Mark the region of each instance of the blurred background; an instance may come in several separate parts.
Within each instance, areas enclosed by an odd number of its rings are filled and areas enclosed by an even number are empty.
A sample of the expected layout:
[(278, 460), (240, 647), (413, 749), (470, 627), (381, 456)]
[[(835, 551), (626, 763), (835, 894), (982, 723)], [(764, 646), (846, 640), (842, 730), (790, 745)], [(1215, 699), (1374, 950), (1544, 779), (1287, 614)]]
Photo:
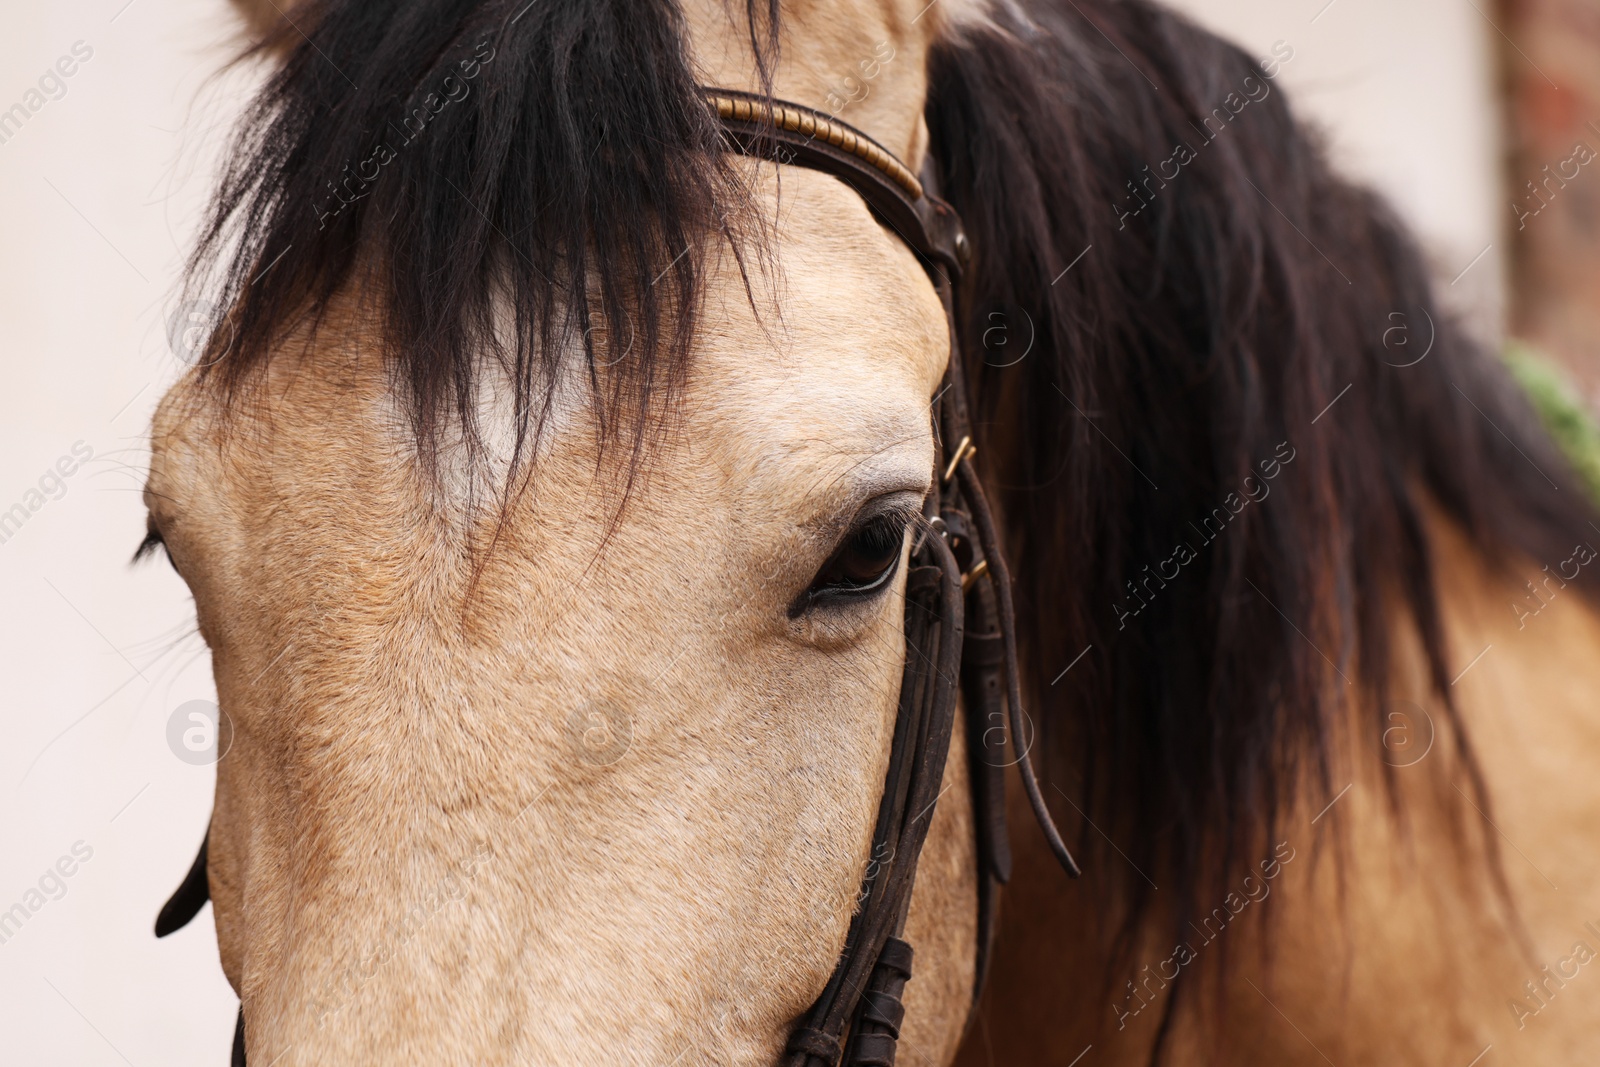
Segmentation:
[[(5, 1063), (217, 1067), (226, 1062), (236, 1002), (219, 969), (210, 913), (163, 943), (150, 933), (156, 910), (186, 872), (207, 824), (214, 773), (204, 742), (213, 685), (184, 587), (159, 559), (131, 569), (127, 560), (144, 532), (141, 494), (150, 411), (189, 353), (188, 310), (176, 306), (175, 284), (230, 127), (259, 71), (218, 72), (242, 38), (226, 0), (61, 0), (9, 7), (0, 46), (0, 583), (4, 737), (0, 755), (0, 1057)], [(1600, 0), (1179, 0), (1177, 6), (1262, 58), (1280, 44), (1293, 51), (1276, 83), (1324, 133), (1338, 167), (1380, 190), (1419, 234), (1447, 300), (1491, 344), (1513, 336), (1533, 341), (1564, 366), (1591, 404), (1600, 392), (1600, 168), (1586, 164), (1600, 148)]]

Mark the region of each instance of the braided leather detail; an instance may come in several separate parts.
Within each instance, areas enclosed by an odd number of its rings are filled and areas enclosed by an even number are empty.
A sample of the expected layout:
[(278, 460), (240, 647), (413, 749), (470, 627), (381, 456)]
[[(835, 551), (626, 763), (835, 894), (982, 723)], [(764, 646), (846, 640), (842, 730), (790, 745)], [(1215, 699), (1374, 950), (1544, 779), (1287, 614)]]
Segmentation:
[(875, 168), (896, 184), (914, 201), (924, 195), (921, 183), (894, 155), (866, 134), (850, 125), (798, 105), (771, 103), (753, 94), (736, 93), (730, 90), (707, 91), (706, 98), (723, 121), (770, 123), (777, 128), (810, 139), (819, 139)]
[(721, 124), (727, 146), (733, 151), (826, 173), (841, 179), (862, 197), (872, 211), (922, 257), (934, 276), (943, 279), (959, 278), (971, 255), (960, 221), (948, 204), (931, 194), (924, 183), (888, 151), (865, 134), (836, 119), (800, 105), (735, 90), (707, 88), (703, 90), (708, 105)]

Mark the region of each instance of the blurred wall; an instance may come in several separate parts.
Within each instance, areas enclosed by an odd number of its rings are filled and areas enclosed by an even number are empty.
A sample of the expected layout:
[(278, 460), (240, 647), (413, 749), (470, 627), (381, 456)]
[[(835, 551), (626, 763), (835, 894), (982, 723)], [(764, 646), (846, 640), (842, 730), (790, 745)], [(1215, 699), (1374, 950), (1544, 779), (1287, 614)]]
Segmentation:
[(161, 560), (130, 569), (127, 559), (143, 534), (142, 486), (151, 408), (181, 365), (166, 337), (171, 290), (210, 182), (219, 139), (238, 107), (237, 78), (204, 88), (229, 46), (234, 19), (222, 0), (57, 0), (7, 6), (0, 41), (0, 458), (0, 655), (4, 656), (0, 764), (0, 1063), (20, 1065), (225, 1065), (237, 1002), (220, 972), (209, 910), (188, 930), (159, 943), (150, 930), (156, 911), (187, 870), (207, 824), (214, 776), (209, 764), (185, 762), (167, 742), (171, 717), (186, 701), (215, 699), (210, 672), (184, 587)]
[(1506, 68), (1514, 102), (1508, 190), (1500, 211), (1514, 238), (1513, 328), (1559, 357), (1584, 386), (1592, 402), (1600, 407), (1600, 4), (1592, 0), (1514, 0), (1508, 5)]

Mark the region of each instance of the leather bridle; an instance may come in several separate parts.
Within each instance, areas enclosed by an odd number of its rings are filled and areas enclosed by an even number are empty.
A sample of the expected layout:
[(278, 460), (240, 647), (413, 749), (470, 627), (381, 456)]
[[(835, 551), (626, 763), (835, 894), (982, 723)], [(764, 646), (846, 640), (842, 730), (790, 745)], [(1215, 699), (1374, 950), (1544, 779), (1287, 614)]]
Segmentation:
[[(970, 260), (969, 243), (955, 210), (936, 195), (936, 176), (930, 164), (918, 176), (869, 136), (843, 122), (803, 106), (733, 90), (709, 89), (705, 92), (734, 151), (825, 172), (850, 186), (923, 262), (947, 315), (950, 349), (948, 370), (932, 405), (937, 449), (934, 485), (923, 506), (927, 525), (913, 548), (905, 593), (906, 657), (890, 759), (870, 854), (874, 862), (833, 976), (787, 1041), (788, 1067), (837, 1067), (882, 1067), (893, 1064), (904, 1008), (900, 998), (911, 973), (912, 947), (902, 939), (919, 856), (940, 790), (960, 690), (966, 701), (967, 744), (978, 859), (978, 936), (973, 1003), (981, 992), (991, 954), (1000, 886), (1009, 879), (1011, 861), (1005, 814), (1004, 768), (1014, 762), (1037, 820), (1059, 862), (1074, 877), (1080, 872), (1051, 819), (1026, 749), (1011, 582), (991, 510), (976, 472), (955, 288)], [(1013, 740), (1013, 758), (1007, 760), (1007, 735)]]
[[(991, 955), (1000, 887), (1010, 878), (1011, 861), (1005, 811), (1004, 768), (1016, 765), (1032, 809), (1057, 860), (1073, 877), (1080, 873), (1045, 805), (1027, 749), (1011, 585), (994, 520), (976, 471), (954, 288), (971, 258), (966, 236), (954, 209), (938, 197), (931, 166), (918, 175), (866, 134), (832, 117), (803, 106), (735, 90), (705, 89), (705, 98), (718, 117), (730, 151), (825, 172), (849, 185), (921, 260), (946, 312), (950, 343), (949, 367), (932, 405), (937, 460), (905, 582), (905, 662), (890, 756), (859, 906), (834, 971), (821, 994), (792, 1030), (786, 1049), (785, 1067), (892, 1067), (904, 1013), (901, 996), (912, 971), (912, 947), (902, 939), (920, 855), (939, 796), (960, 694), (966, 701), (967, 744), (978, 862), (978, 922), (973, 1004), (981, 994)], [(157, 919), (158, 938), (186, 925), (209, 898), (204, 843), (193, 867)], [(244, 1067), (242, 1007), (232, 1049), (234, 1067)]]

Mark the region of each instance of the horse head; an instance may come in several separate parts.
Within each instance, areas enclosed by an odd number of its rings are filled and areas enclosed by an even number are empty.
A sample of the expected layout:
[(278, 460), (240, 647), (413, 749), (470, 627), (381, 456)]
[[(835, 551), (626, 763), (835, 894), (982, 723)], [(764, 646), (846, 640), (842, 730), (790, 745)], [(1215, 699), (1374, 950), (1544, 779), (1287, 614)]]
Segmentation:
[[(539, 0), (532, 4), (301, 5), (267, 33), (279, 69), (248, 120), (280, 148), (226, 179), (213, 240), (253, 197), (277, 198), (277, 220), (246, 233), (252, 278), (229, 290), (208, 356), (160, 404), (147, 493), (151, 528), (192, 590), (227, 720), (204, 866), (226, 975), (240, 995), (249, 1062), (558, 1063), (773, 1062), (834, 971), (860, 899), (897, 857), (872, 845), (901, 693), (907, 559), (938, 476), (934, 403), (949, 361), (950, 328), (925, 261), (846, 184), (824, 173), (725, 153), (699, 85), (768, 94), (844, 118), (915, 171), (926, 153), (926, 54), (956, 16), (911, 2), (811, 4), (784, 19), (709, 2), (651, 9)], [(918, 953), (905, 1039), (937, 1062), (951, 1056), (974, 992), (976, 881), (966, 762), (959, 729), (930, 822), (905, 934)], [(395, 273), (432, 293), (390, 291)]]

